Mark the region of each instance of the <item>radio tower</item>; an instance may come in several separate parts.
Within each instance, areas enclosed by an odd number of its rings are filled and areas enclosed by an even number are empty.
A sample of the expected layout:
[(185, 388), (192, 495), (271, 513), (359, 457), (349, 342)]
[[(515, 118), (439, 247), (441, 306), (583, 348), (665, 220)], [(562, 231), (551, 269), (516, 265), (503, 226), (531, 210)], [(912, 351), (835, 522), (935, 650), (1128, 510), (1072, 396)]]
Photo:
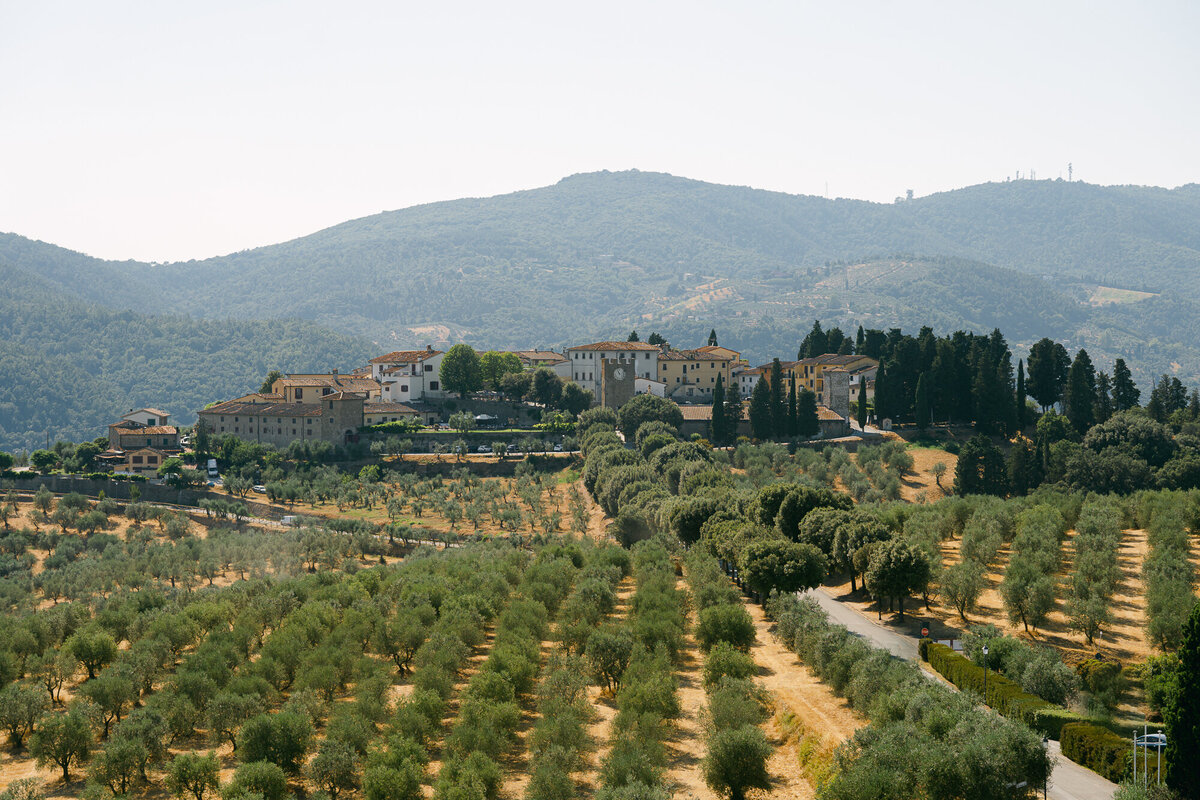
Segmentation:
[(1068, 182), (1072, 181), (1073, 177), (1073, 166), (1070, 162), (1068, 165)]

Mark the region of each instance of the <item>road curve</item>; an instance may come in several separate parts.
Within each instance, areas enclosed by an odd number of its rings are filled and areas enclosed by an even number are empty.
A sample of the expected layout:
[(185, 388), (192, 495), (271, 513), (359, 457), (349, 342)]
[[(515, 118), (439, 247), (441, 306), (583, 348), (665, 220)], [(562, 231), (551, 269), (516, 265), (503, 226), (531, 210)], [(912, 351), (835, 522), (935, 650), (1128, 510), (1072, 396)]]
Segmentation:
[[(917, 641), (911, 637), (895, 633), (854, 609), (836, 600), (824, 590), (811, 590), (801, 594), (815, 599), (832, 621), (845, 627), (856, 635), (902, 659), (918, 662)], [(1049, 749), (1054, 765), (1048, 788), (1048, 797), (1057, 800), (1112, 800), (1118, 786), (1089, 770), (1062, 756), (1058, 741), (1049, 741)]]

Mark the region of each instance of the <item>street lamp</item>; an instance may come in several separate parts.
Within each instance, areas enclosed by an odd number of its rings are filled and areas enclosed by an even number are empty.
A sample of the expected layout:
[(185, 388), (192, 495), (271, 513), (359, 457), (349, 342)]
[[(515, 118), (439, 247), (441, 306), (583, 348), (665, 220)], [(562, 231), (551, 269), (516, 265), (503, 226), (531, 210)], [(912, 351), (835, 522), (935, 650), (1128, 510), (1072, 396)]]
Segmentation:
[(983, 693), (983, 700), (986, 706), (987, 704), (987, 677), (988, 673), (987, 658), (989, 651), (989, 646), (985, 643), (982, 648), (984, 676)]

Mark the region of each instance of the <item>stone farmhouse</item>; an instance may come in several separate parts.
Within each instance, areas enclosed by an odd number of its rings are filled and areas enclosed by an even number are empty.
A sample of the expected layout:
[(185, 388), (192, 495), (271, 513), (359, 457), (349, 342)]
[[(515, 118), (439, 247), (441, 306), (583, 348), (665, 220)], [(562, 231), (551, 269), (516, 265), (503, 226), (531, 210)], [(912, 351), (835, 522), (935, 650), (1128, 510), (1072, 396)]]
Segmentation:
[(115, 471), (146, 475), (155, 473), (163, 461), (181, 452), (178, 427), (167, 424), (170, 416), (168, 412), (153, 408), (132, 409), (118, 421), (108, 426), (108, 449), (98, 456), (98, 460)]

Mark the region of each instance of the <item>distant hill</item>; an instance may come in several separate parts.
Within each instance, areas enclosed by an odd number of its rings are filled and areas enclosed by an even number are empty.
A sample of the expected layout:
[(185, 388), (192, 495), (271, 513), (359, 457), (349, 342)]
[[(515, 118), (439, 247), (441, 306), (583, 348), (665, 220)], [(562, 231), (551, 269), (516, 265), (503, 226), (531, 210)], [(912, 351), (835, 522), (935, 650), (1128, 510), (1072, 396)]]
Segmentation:
[[(1125, 355), (1143, 381), (1164, 370), (1190, 380), (1200, 377), (1200, 188), (1104, 187), (1064, 181), (1019, 181), (981, 185), (893, 204), (796, 196), (635, 171), (574, 175), (552, 186), (495, 197), (424, 205), (350, 221), (292, 241), (206, 260), (162, 265), (103, 261), (11, 234), (0, 234), (0, 263), (21, 269), (56, 303), (70, 297), (88, 309), (213, 318), (258, 319), (268, 313), (317, 323), (305, 335), (324, 336), (330, 330), (371, 340), (376, 350), (461, 339), (481, 347), (546, 346), (623, 334), (631, 328), (659, 330), (679, 344), (695, 343), (716, 326), (724, 342), (759, 360), (792, 353), (814, 317), (852, 328), (858, 325), (989, 329), (997, 325), (1018, 345), (1047, 335), (1090, 348), (1102, 367), (1116, 355)], [(180, 316), (164, 316), (174, 326), (187, 322)], [(301, 369), (285, 359), (271, 366)], [(305, 351), (303, 367), (316, 363)]]
[(35, 449), (60, 438), (78, 441), (105, 435), (104, 426), (132, 407), (149, 406), (166, 408), (180, 425), (195, 422), (195, 411), (212, 401), (257, 388), (270, 369), (282, 366), (298, 371), (364, 362), (372, 348), (363, 340), (329, 331), (311, 322), (292, 320), (253, 321), (203, 320), (177, 315), (154, 315), (130, 311), (118, 311), (64, 297), (61, 288), (24, 271), (0, 264), (0, 391), (0, 450)]

